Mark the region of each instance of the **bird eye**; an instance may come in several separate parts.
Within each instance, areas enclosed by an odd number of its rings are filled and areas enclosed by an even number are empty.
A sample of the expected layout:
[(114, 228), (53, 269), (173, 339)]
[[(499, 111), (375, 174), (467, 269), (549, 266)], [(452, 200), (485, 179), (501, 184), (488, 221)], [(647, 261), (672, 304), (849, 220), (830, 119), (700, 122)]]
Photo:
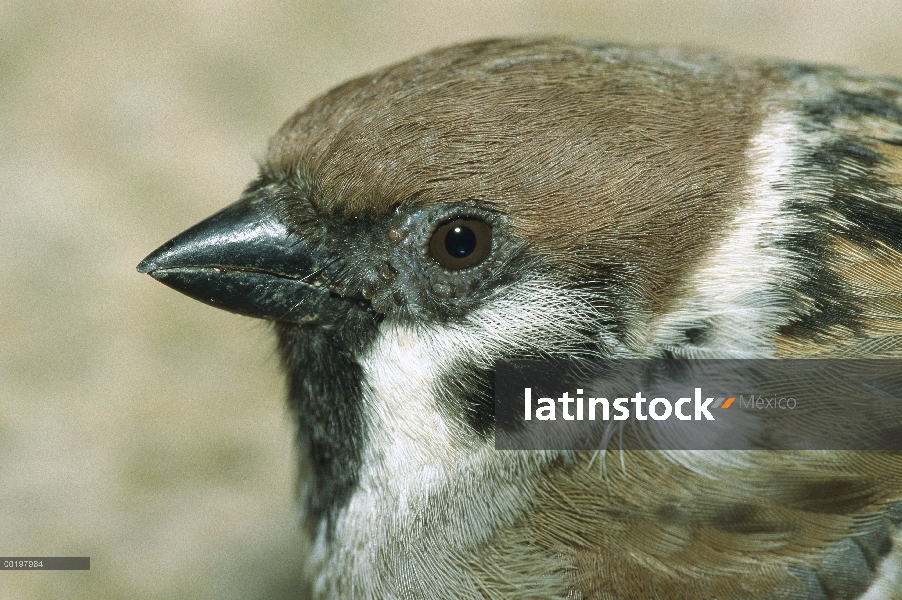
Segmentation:
[(483, 262), (488, 256), (492, 247), (492, 231), (490, 226), (483, 221), (471, 218), (459, 218), (444, 223), (437, 228), (430, 239), (429, 248), (431, 257), (442, 266), (450, 270), (459, 270), (475, 266)]

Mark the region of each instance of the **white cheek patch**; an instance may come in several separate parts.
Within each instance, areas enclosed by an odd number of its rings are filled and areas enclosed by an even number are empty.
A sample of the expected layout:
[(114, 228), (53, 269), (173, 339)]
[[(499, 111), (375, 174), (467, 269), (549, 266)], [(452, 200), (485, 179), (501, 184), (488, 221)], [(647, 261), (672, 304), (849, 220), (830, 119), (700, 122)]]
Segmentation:
[[(496, 452), (493, 435), (477, 441), (460, 428), (462, 420), (449, 412), (449, 401), (440, 384), (461, 364), (489, 368), (497, 358), (530, 350), (537, 356), (568, 356), (586, 345), (585, 324), (599, 322), (599, 316), (583, 292), (565, 290), (551, 281), (533, 280), (503, 289), (460, 323), (411, 327), (385, 320), (373, 345), (359, 360), (364, 374), (363, 413), (365, 439), (358, 487), (336, 520), (334, 535), (329, 541), (324, 528), (317, 537), (313, 560), (317, 592), (341, 596), (340, 584), (369, 590), (375, 599), (406, 583), (392, 580), (397, 577), (439, 581), (449, 586), (447, 598), (457, 593), (451, 586), (472, 586), (459, 562), (466, 550), (489, 538), (496, 529), (514, 521), (533, 499), (535, 477), (559, 452)], [(428, 567), (442, 570), (441, 576), (417, 572)], [(416, 541), (416, 555), (404, 543)]]
[[(765, 120), (747, 152), (750, 182), (747, 204), (739, 209), (729, 229), (723, 234), (721, 244), (712, 251), (687, 282), (687, 293), (673, 311), (660, 318), (652, 328), (650, 351), (668, 350), (676, 356), (690, 358), (766, 358), (774, 355), (773, 333), (792, 318), (789, 292), (803, 277), (789, 249), (779, 247), (779, 242), (788, 236), (805, 232), (805, 224), (788, 209), (791, 200), (814, 196), (819, 190), (804, 187), (797, 174), (806, 156), (832, 138), (830, 134), (809, 132), (802, 129), (798, 115), (785, 111), (776, 113)], [(687, 333), (699, 330), (699, 340), (694, 340)]]
[(586, 325), (598, 322), (600, 318), (584, 292), (563, 290), (559, 284), (535, 279), (500, 291), (461, 323), (412, 327), (390, 322), (384, 324), (375, 343), (361, 359), (365, 380), (364, 398), (368, 446), (375, 453), (372, 457), (390, 472), (404, 471), (403, 465), (458, 465), (460, 457), (447, 455), (450, 450), (471, 451), (472, 439), (460, 432), (458, 420), (448, 421), (447, 405), (451, 391), (443, 389), (442, 382), (455, 377), (455, 368), (461, 364), (490, 369), (498, 358), (528, 352), (538, 357), (570, 357), (586, 353), (586, 346), (604, 337), (604, 332), (586, 334)]
[(360, 360), (364, 373), (364, 409), (366, 421), (367, 447), (373, 454), (364, 460), (364, 464), (380, 463), (387, 472), (394, 473), (406, 471), (415, 466), (458, 464), (460, 457), (447, 456), (452, 450), (469, 451), (473, 440), (460, 436), (456, 424), (446, 422), (449, 413), (439, 404), (447, 401), (448, 391), (442, 389), (441, 382), (454, 372), (455, 366), (464, 363), (480, 368), (491, 368), (497, 359), (527, 350), (538, 356), (570, 357), (587, 342), (585, 324), (599, 321), (591, 305), (577, 292), (565, 292), (550, 282), (534, 281), (524, 283), (499, 293), (461, 323), (412, 327), (392, 322), (384, 324), (375, 343)]
[(415, 512), (425, 498), (448, 481), (484, 461), (498, 461), (503, 454), (495, 453), (493, 439), (486, 440), (474, 449), (472, 437), (461, 434), (458, 420), (451, 419), (446, 405), (449, 401), (440, 383), (461, 363), (490, 368), (496, 360), (514, 352), (533, 351), (538, 356), (570, 356), (569, 350), (585, 342), (584, 325), (599, 320), (593, 308), (578, 292), (565, 292), (551, 282), (531, 281), (501, 292), (460, 323), (412, 328), (395, 323), (385, 323), (376, 342), (361, 360), (365, 377), (364, 408), (367, 445), (364, 454), (361, 488), (378, 491), (381, 498), (391, 498), (392, 512), (400, 518)]

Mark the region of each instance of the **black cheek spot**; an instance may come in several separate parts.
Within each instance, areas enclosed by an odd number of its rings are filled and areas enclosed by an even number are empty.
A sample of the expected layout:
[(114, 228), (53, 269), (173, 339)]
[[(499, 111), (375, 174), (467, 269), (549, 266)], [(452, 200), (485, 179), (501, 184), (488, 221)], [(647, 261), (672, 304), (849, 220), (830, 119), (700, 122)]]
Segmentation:
[(480, 368), (470, 365), (460, 365), (452, 370), (437, 388), (447, 395), (447, 402), (441, 405), (441, 410), (452, 419), (461, 420), (479, 439), (485, 439), (492, 433), (495, 423), (494, 378), (494, 369)]
[(708, 338), (711, 330), (705, 326), (687, 328), (684, 333), (686, 340), (693, 345), (703, 345)]

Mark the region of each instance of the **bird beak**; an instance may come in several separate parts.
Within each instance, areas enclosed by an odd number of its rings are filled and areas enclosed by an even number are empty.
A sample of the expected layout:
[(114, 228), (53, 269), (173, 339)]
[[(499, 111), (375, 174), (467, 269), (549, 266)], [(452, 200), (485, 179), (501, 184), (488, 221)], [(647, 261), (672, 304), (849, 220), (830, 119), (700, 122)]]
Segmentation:
[(289, 231), (268, 209), (264, 199), (250, 197), (238, 201), (175, 237), (150, 254), (138, 265), (137, 270), (195, 299), (213, 306), (244, 315), (281, 321), (304, 323), (316, 321), (330, 298), (328, 283), (323, 271), (329, 263), (326, 256)]

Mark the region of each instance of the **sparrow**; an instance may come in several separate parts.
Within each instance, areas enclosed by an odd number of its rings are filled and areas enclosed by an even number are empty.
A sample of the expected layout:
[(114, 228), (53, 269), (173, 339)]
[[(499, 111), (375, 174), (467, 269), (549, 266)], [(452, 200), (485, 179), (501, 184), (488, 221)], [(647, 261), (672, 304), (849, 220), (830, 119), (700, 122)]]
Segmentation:
[(299, 504), (310, 536), (309, 573), (316, 598), (365, 599), (853, 599), (902, 598), (902, 453), (854, 451), (500, 451), (495, 448), (493, 378), (498, 360), (592, 358), (902, 358), (902, 81), (833, 67), (744, 59), (700, 51), (640, 48), (569, 39), (493, 39), (438, 49), (352, 80), (315, 99), (289, 119), (271, 140), (258, 175), (238, 201), (171, 240), (143, 260), (137, 269), (198, 300), (227, 310), (272, 321), (298, 426)]

